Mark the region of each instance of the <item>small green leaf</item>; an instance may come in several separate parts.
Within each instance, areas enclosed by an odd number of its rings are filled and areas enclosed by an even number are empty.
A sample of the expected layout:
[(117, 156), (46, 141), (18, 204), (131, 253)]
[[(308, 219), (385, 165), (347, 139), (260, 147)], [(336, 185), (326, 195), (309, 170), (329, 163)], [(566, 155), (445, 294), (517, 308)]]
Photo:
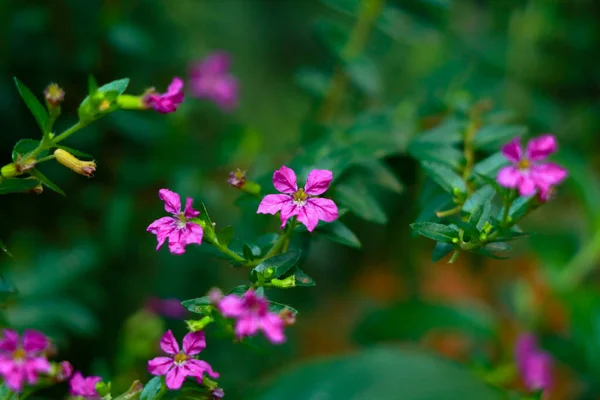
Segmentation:
[(227, 292), (227, 294), (233, 294), (237, 295), (241, 297), (249, 288), (250, 290), (250, 286), (246, 285), (240, 285)]
[(492, 252), (507, 252), (511, 250), (511, 246), (507, 243), (503, 242), (491, 242), (493, 243), (489, 243), (483, 248), (485, 249)]
[[(529, 208), (529, 201), (535, 196), (529, 196), (525, 197), (521, 196), (514, 200), (509, 210), (508, 214), (512, 219), (515, 223), (521, 219), (527, 212)], [(498, 214), (498, 219), (501, 219), (503, 216), (505, 207), (502, 207)]]
[(348, 183), (343, 183), (336, 186), (335, 197), (340, 206), (346, 207), (353, 213), (359, 217), (369, 221), (381, 224), (385, 224), (387, 221), (387, 217), (381, 207), (364, 186), (358, 186)]
[(473, 169), (473, 172), (478, 175), (483, 175), (487, 177), (495, 180), (498, 172), (502, 167), (506, 166), (509, 162), (501, 152), (499, 152), (492, 155), (478, 163), (476, 163)]
[(329, 88), (330, 76), (324, 72), (315, 68), (300, 67), (295, 74), (295, 80), (297, 84), (312, 94), (322, 98)]
[(244, 243), (242, 247), (242, 250), (244, 258), (249, 261), (253, 261), (254, 259), (254, 255), (252, 250), (248, 244)]
[(455, 189), (459, 190), (462, 194), (466, 192), (466, 187), (464, 182), (460, 176), (454, 171), (445, 165), (435, 162), (425, 161), (421, 163), (424, 169), (432, 179), (442, 187), (446, 192), (453, 193)]
[(41, 183), (49, 188), (54, 191), (62, 195), (62, 196), (66, 196), (66, 195), (63, 190), (54, 183), (45, 175), (40, 171), (35, 168), (29, 171), (29, 173), (33, 176), (37, 178)]
[[(26, 139), (20, 139), (15, 145), (12, 152), (12, 158), (13, 162), (17, 162), (21, 158), (36, 149), (40, 143), (40, 140)], [(39, 156), (43, 156), (49, 152), (45, 151)]]
[(483, 127), (478, 131), (473, 141), (474, 147), (478, 149), (489, 149), (494, 150), (507, 143), (515, 137), (520, 137), (527, 133), (527, 129), (525, 126), (511, 125), (490, 124)]
[(203, 297), (192, 299), (186, 300), (181, 302), (181, 305), (189, 310), (189, 311), (200, 314), (205, 314), (207, 307), (211, 305), (211, 302), (208, 296), (203, 296)]
[(337, 220), (331, 223), (324, 224), (320, 227), (317, 228), (317, 231), (330, 239), (334, 241), (350, 247), (357, 248), (361, 248), (361, 244), (359, 240), (353, 232), (345, 225)]
[(451, 244), (442, 242), (437, 242), (433, 251), (432, 256), (432, 262), (436, 262), (440, 260), (450, 253), (454, 248)]
[(14, 80), (18, 90), (22, 98), (31, 112), (35, 118), (43, 134), (46, 134), (47, 132), (49, 121), (49, 116), (45, 108), (31, 91), (31, 90), (24, 85), (18, 78), (14, 77)]
[(130, 81), (130, 79), (128, 78), (124, 78), (122, 79), (116, 80), (108, 83), (98, 88), (99, 93), (100, 92), (115, 92), (119, 95), (123, 94), (127, 88)]
[(479, 218), (476, 225), (478, 230), (481, 230), (485, 224), (490, 218), (492, 209), (492, 205), (491, 200), (489, 200), (485, 202), (479, 208), (479, 210), (481, 210)]
[(385, 162), (378, 160), (371, 160), (360, 163), (356, 167), (360, 170), (355, 174), (365, 177), (366, 181), (370, 184), (381, 186), (383, 188), (388, 189), (396, 193), (401, 193), (403, 189), (403, 186), (396, 174), (389, 168)]
[(431, 161), (443, 164), (455, 170), (459, 168), (463, 164), (464, 160), (463, 152), (454, 147), (434, 145), (428, 143), (412, 142), (410, 143), (407, 149), (408, 152), (412, 157), (421, 162), (426, 161)]
[(362, 56), (348, 62), (344, 67), (347, 74), (351, 82), (359, 89), (368, 95), (373, 96), (377, 96), (381, 94), (382, 90), (381, 74), (378, 69), (377, 64), (370, 59), (364, 56)]
[(25, 191), (36, 187), (39, 183), (38, 179), (32, 179), (28, 178), (26, 179), (10, 178), (6, 178), (0, 185), (0, 194), (16, 193)]
[(159, 400), (164, 396), (167, 391), (163, 378), (157, 376), (153, 378), (145, 385), (143, 390), (140, 396), (140, 400)]
[(75, 156), (80, 157), (87, 159), (93, 159), (94, 157), (88, 153), (66, 146), (58, 144), (59, 145), (53, 145), (58, 148), (66, 151), (70, 153)]
[(427, 144), (436, 146), (458, 144), (463, 140), (462, 132), (465, 127), (465, 123), (455, 118), (448, 118), (441, 123), (433, 128), (426, 131), (420, 134), (414, 138), (411, 144), (418, 144), (423, 145)]
[(291, 311), (294, 315), (298, 314), (298, 311), (294, 308), (290, 306), (280, 303), (272, 301), (269, 301), (269, 309), (271, 312), (279, 314), (282, 310), (287, 310)]
[(217, 233), (217, 239), (220, 244), (226, 246), (229, 244), (232, 239), (234, 235), (234, 228), (231, 226), (227, 226), (223, 228)]
[(458, 231), (448, 226), (442, 224), (430, 222), (417, 222), (410, 225), (411, 228), (416, 232), (421, 235), (434, 240), (445, 243), (452, 243), (454, 238), (458, 238)]
[(465, 202), (463, 206), (462, 210), (467, 213), (471, 213), (474, 211), (486, 202), (491, 200), (495, 194), (495, 190), (489, 185), (485, 185), (476, 190)]
[(479, 232), (475, 225), (465, 221), (459, 219), (457, 220), (453, 220), (452, 223), (458, 227), (456, 228), (462, 229), (465, 233), (469, 235), (473, 238), (475, 238), (479, 237)]
[(300, 257), (300, 251), (290, 251), (285, 253), (272, 257), (262, 262), (254, 268), (252, 270), (250, 275), (252, 282), (257, 282), (259, 274), (263, 274), (268, 268), (273, 270), (272, 274), (267, 279), (279, 278), (296, 265)]
[(293, 274), (295, 277), (296, 286), (303, 287), (309, 287), (316, 286), (316, 282), (310, 277), (300, 269), (296, 266)]

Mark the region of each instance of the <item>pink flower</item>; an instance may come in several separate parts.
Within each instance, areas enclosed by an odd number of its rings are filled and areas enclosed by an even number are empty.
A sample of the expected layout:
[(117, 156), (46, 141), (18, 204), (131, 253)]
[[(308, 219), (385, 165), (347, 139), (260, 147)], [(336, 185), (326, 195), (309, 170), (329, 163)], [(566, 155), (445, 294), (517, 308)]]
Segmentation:
[(189, 244), (201, 244), (203, 235), (203, 230), (198, 224), (189, 222), (190, 219), (197, 217), (200, 213), (192, 208), (192, 198), (186, 198), (185, 210), (181, 213), (181, 203), (179, 195), (167, 189), (161, 189), (159, 192), (159, 198), (165, 202), (165, 210), (173, 215), (172, 217), (163, 217), (153, 222), (146, 230), (157, 236), (158, 244), (156, 249), (158, 251), (168, 237), (169, 241), (169, 249), (172, 254), (183, 254), (185, 251), (185, 246)]
[(169, 86), (166, 93), (162, 94), (154, 92), (153, 90), (146, 94), (143, 100), (145, 105), (161, 113), (169, 113), (174, 112), (183, 101), (184, 97), (183, 86), (184, 84), (182, 79), (178, 77), (175, 77)]
[(154, 313), (167, 317), (174, 319), (183, 319), (188, 313), (187, 309), (181, 305), (181, 300), (174, 298), (162, 299), (155, 297), (150, 297), (146, 302), (146, 309)]
[(273, 182), (276, 189), (283, 194), (272, 194), (265, 196), (259, 206), (257, 213), (272, 214), (279, 212), (282, 223), (281, 228), (285, 226), (289, 218), (296, 216), (298, 220), (305, 225), (309, 232), (313, 231), (319, 220), (331, 222), (338, 218), (338, 208), (331, 199), (312, 197), (323, 194), (328, 188), (332, 180), (332, 172), (327, 170), (312, 170), (309, 174), (305, 187), (298, 189), (295, 172), (286, 166), (282, 166), (279, 170), (274, 171)]
[(183, 348), (182, 352), (170, 329), (163, 336), (160, 343), (161, 348), (169, 356), (165, 357), (156, 357), (148, 362), (148, 370), (151, 374), (159, 376), (166, 375), (166, 384), (169, 389), (176, 390), (181, 387), (185, 378), (189, 376), (195, 377), (200, 383), (205, 372), (210, 376), (214, 378), (218, 378), (219, 374), (213, 371), (211, 367), (207, 362), (195, 359), (194, 356), (200, 353), (206, 346), (205, 336), (203, 332), (191, 332), (186, 335), (183, 340)]
[(238, 99), (238, 83), (235, 77), (229, 73), (230, 58), (226, 52), (220, 51), (212, 53), (203, 60), (194, 63), (190, 71), (190, 79), (192, 95), (199, 98), (206, 98), (212, 100), (224, 111), (230, 111), (236, 108)]
[(43, 354), (49, 344), (47, 337), (41, 332), (34, 330), (25, 330), (21, 339), (16, 331), (8, 329), (3, 330), (3, 337), (0, 341), (0, 375), (3, 377), (6, 384), (12, 391), (19, 392), (23, 389), (24, 381), (31, 385), (37, 384), (38, 374), (43, 373), (49, 373), (51, 369), (51, 365)]
[(84, 377), (79, 371), (74, 374), (69, 383), (70, 387), (70, 391), (69, 391), (72, 396), (80, 396), (86, 399), (94, 399), (92, 400), (101, 399), (96, 389), (96, 385), (103, 379), (97, 376)]
[(549, 389), (552, 385), (553, 381), (552, 372), (552, 359), (550, 355), (538, 348), (536, 340), (534, 336), (530, 334), (523, 334), (518, 337), (515, 347), (515, 357), (517, 361), (517, 367), (523, 382), (528, 390), (535, 391)]
[(524, 157), (520, 143), (520, 139), (516, 137), (502, 148), (502, 154), (514, 164), (503, 168), (498, 172), (497, 180), (500, 185), (509, 188), (518, 189), (521, 196), (532, 196), (538, 191), (541, 201), (547, 201), (551, 195), (552, 186), (556, 185), (563, 181), (567, 176), (567, 171), (554, 163), (540, 162), (546, 158), (557, 150), (557, 144), (554, 136), (548, 134), (532, 139), (528, 142)]
[(255, 335), (259, 330), (263, 331), (268, 340), (277, 344), (284, 342), (285, 338), (283, 331), (284, 324), (279, 315), (269, 311), (268, 302), (265, 298), (256, 296), (254, 291), (250, 289), (241, 298), (233, 294), (223, 297), (218, 304), (218, 308), (225, 317), (231, 317), (237, 319), (235, 327), (235, 331), (238, 338)]
[(73, 367), (69, 361), (63, 361), (58, 364), (56, 364), (55, 371), (55, 375), (54, 377), (56, 381), (62, 382), (67, 380), (72, 377), (73, 371)]

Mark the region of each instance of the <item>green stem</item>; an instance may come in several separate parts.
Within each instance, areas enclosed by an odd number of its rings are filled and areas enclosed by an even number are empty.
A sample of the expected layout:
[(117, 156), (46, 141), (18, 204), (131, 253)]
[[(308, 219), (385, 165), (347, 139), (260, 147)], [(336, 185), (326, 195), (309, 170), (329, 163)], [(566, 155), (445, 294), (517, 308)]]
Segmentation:
[(57, 136), (52, 140), (52, 144), (57, 144), (62, 141), (64, 140), (77, 131), (83, 128), (88, 125), (88, 122), (86, 122), (78, 121), (77, 123), (66, 130)]
[(567, 290), (577, 287), (584, 279), (596, 266), (596, 260), (600, 252), (600, 230), (599, 228), (591, 239), (571, 260), (563, 269), (562, 272), (558, 277), (557, 283), (560, 287), (560, 289)]
[(36, 163), (37, 164), (54, 159), (57, 157), (54, 155), (50, 155), (45, 157), (44, 157), (37, 160)]
[(221, 244), (217, 242), (218, 243), (213, 243), (213, 244), (217, 249), (231, 258), (235, 261), (240, 263), (244, 265), (248, 265), (248, 263), (246, 259), (240, 256), (228, 248), (228, 247)]

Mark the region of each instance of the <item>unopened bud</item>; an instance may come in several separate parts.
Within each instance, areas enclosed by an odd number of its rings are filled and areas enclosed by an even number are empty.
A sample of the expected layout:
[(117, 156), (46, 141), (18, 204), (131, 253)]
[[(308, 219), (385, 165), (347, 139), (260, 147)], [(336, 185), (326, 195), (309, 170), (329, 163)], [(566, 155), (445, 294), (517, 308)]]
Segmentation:
[(18, 170), (17, 166), (13, 163), (4, 166), (0, 169), (0, 173), (3, 177), (7, 178), (11, 178), (17, 176), (21, 174)]
[(278, 314), (285, 326), (289, 326), (294, 324), (296, 321), (296, 316), (294, 312), (287, 308), (285, 308)]
[(187, 325), (189, 330), (192, 332), (196, 332), (201, 331), (209, 324), (214, 320), (209, 316), (206, 316), (199, 320), (187, 320), (185, 321)]
[(109, 396), (111, 391), (111, 383), (109, 382), (108, 384), (104, 382), (101, 381), (97, 383), (95, 387), (98, 394), (101, 397)]
[(487, 240), (487, 234), (483, 233), (482, 233), (479, 238), (481, 240), (479, 241), (483, 241)]
[(238, 188), (242, 188), (246, 182), (246, 171), (245, 171), (238, 168), (234, 171), (229, 172), (229, 179), (226, 181), (232, 186)]
[(222, 388), (215, 388), (212, 392), (212, 400), (216, 400), (221, 399), (225, 396), (224, 391)]
[(268, 279), (272, 277), (274, 275), (275, 271), (273, 268), (268, 268), (264, 270), (263, 274), (264, 278)]
[(291, 288), (296, 286), (295, 277), (296, 276), (292, 275), (282, 280), (278, 279), (273, 279), (269, 282), (275, 287), (284, 288)]
[(143, 96), (125, 95), (119, 95), (116, 100), (117, 105), (122, 109), (132, 109), (136, 110), (143, 109), (147, 108), (143, 100)]
[(53, 364), (51, 374), (56, 382), (61, 382), (65, 381), (69, 379), (73, 373), (73, 368), (70, 362), (66, 361), (63, 361), (57, 364)]
[(61, 149), (57, 149), (54, 154), (58, 162), (64, 166), (74, 171), (79, 174), (90, 177), (92, 176), (96, 169), (96, 163), (93, 161), (84, 161), (80, 160), (68, 152)]
[(452, 243), (458, 243), (459, 239), (457, 238), (452, 238)]
[(56, 83), (51, 83), (53, 84), (48, 85), (44, 91), (44, 94), (47, 106), (50, 109), (60, 107), (60, 103), (63, 101), (65, 94), (64, 90)]

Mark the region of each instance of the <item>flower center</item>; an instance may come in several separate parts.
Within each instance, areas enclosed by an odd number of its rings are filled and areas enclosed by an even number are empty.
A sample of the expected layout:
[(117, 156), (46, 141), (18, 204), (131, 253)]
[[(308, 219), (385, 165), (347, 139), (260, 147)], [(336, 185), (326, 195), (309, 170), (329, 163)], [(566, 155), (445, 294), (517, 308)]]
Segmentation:
[(23, 348), (18, 348), (17, 350), (13, 352), (13, 359), (17, 361), (23, 360), (25, 359), (27, 354)]
[(185, 363), (186, 360), (187, 362), (188, 356), (182, 351), (181, 351), (175, 355), (174, 358), (174, 362), (179, 365)]
[(525, 170), (529, 168), (530, 166), (530, 161), (525, 158), (522, 158), (517, 164), (517, 168), (521, 170)]
[(309, 196), (305, 193), (303, 188), (299, 188), (293, 195), (293, 203), (299, 206), (303, 206), (306, 202)]
[(185, 229), (187, 223), (187, 219), (184, 214), (183, 212), (181, 213), (180, 213), (175, 221), (176, 223), (177, 228), (181, 230), (181, 229)]

